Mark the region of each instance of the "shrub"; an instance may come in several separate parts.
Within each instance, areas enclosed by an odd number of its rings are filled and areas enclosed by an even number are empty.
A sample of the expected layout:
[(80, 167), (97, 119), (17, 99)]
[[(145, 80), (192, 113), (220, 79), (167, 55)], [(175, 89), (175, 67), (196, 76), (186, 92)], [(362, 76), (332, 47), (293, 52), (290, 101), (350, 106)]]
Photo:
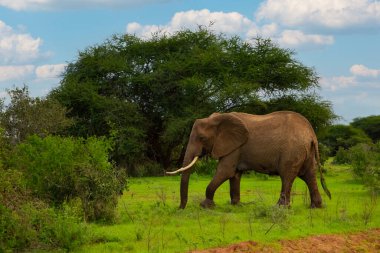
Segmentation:
[(27, 248), (32, 244), (30, 243), (37, 240), (35, 238), (36, 232), (28, 223), (27, 220), (29, 216), (24, 216), (17, 212), (12, 211), (11, 209), (0, 203), (0, 252), (5, 252), (10, 249), (23, 249)]
[(326, 163), (325, 162), (329, 157), (329, 155), (331, 152), (330, 148), (326, 145), (325, 145), (322, 143), (318, 143), (318, 146), (320, 158), (320, 163), (322, 164)]
[(372, 143), (371, 139), (367, 136), (363, 130), (356, 128), (352, 126), (342, 125), (333, 125), (326, 129), (324, 134), (319, 138), (320, 142), (329, 147), (330, 151), (330, 156), (335, 156), (336, 152), (338, 151), (339, 147), (344, 147), (342, 148), (348, 149), (360, 143)]
[(333, 161), (336, 164), (346, 164), (350, 163), (350, 154), (349, 150), (344, 149), (343, 147), (339, 147), (339, 148)]
[(349, 150), (349, 154), (352, 168), (356, 176), (358, 176), (369, 189), (374, 192), (380, 192), (380, 141), (375, 144), (359, 144), (353, 147)]
[(198, 175), (214, 175), (217, 167), (218, 161), (214, 159), (210, 158), (206, 158), (199, 160), (195, 165), (195, 169)]
[(71, 209), (67, 207), (63, 209), (55, 209), (48, 206), (48, 204), (32, 196), (25, 187), (23, 174), (15, 170), (5, 170), (0, 168), (0, 204), (0, 252), (15, 251), (26, 251), (32, 249), (43, 249), (62, 248), (71, 250), (85, 242), (87, 236), (85, 232), (86, 228), (85, 224), (81, 223), (80, 219), (72, 214)]
[(131, 169), (128, 170), (128, 175), (131, 176), (137, 177), (154, 176), (160, 176), (164, 175), (164, 170), (162, 166), (158, 163), (150, 160), (145, 160), (147, 161), (144, 161), (139, 164)]
[(72, 214), (68, 206), (58, 209), (49, 208), (37, 209), (30, 205), (26, 205), (23, 211), (30, 216), (30, 224), (35, 228), (37, 228), (37, 239), (44, 244), (56, 248), (62, 248), (70, 251), (87, 241), (87, 226), (79, 219)]
[(118, 195), (122, 190), (125, 185), (125, 179), (123, 172), (116, 170), (114, 166), (108, 161), (108, 151), (112, 148), (111, 144), (107, 139), (91, 137), (86, 140), (82, 138), (64, 138), (56, 136), (49, 136), (45, 138), (41, 138), (37, 136), (31, 136), (23, 143), (18, 146), (13, 160), (11, 164), (24, 173), (27, 187), (32, 191), (34, 195), (51, 203), (57, 206), (62, 205), (65, 200), (69, 200), (75, 198), (80, 198), (86, 220), (100, 220), (111, 221), (114, 217), (114, 212), (116, 205)]
[(81, 222), (82, 214), (80, 216), (76, 215), (71, 207), (65, 205), (59, 209), (51, 207), (45, 202), (35, 197), (27, 186), (27, 180), (25, 179), (23, 171), (9, 168), (10, 161), (18, 156), (9, 146), (5, 145), (4, 133), (0, 128), (0, 215), (0, 252), (20, 252), (38, 250), (47, 250), (60, 248), (71, 250), (84, 243), (87, 237), (85, 224)]

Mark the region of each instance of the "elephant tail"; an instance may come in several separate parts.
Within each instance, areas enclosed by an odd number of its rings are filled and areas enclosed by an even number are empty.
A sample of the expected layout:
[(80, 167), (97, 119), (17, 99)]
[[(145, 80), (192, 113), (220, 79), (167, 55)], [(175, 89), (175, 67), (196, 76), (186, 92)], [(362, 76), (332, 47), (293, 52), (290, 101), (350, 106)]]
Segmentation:
[(317, 140), (315, 140), (312, 142), (312, 146), (314, 147), (317, 164), (318, 167), (320, 172), (320, 181), (324, 191), (331, 201), (331, 194), (327, 186), (325, 179), (323, 175), (323, 166), (320, 162), (320, 158), (318, 144)]

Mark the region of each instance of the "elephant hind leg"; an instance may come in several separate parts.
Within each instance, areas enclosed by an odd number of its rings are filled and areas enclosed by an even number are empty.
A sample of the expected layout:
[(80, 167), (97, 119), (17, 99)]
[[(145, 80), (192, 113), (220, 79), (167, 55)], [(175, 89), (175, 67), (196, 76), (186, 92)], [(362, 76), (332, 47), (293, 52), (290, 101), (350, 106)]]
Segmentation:
[(322, 199), (318, 189), (316, 174), (317, 173), (316, 168), (317, 165), (314, 156), (311, 156), (310, 158), (306, 160), (303, 166), (302, 170), (302, 174), (297, 175), (307, 184), (309, 190), (311, 202), (310, 208), (321, 208), (322, 206)]
[(307, 185), (309, 190), (311, 202), (310, 208), (321, 208), (322, 206), (322, 200), (318, 189), (316, 177), (315, 173), (312, 173), (308, 171), (305, 175), (299, 176)]
[(292, 185), (296, 177), (295, 175), (291, 174), (286, 174), (288, 175), (283, 175), (281, 176), (282, 186), (281, 190), (280, 197), (277, 204), (280, 205), (289, 206), (290, 204), (290, 196)]
[(284, 156), (282, 159), (284, 162), (280, 164), (279, 165), (279, 173), (281, 178), (282, 184), (281, 192), (280, 197), (277, 204), (282, 205), (289, 206), (290, 204), (291, 189), (294, 181), (298, 174), (304, 163), (304, 160), (301, 154), (297, 156), (286, 159)]
[(230, 193), (231, 203), (232, 205), (236, 205), (239, 204), (240, 200), (240, 184), (242, 172), (241, 171), (237, 171), (235, 175), (231, 178), (229, 179), (230, 187)]

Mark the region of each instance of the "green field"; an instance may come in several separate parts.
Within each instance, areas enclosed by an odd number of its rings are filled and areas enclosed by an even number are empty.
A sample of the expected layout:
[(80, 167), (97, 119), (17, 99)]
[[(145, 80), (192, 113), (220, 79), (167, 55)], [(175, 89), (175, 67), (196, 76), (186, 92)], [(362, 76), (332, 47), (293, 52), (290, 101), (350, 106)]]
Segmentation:
[(120, 198), (118, 206), (118, 221), (112, 225), (89, 224), (88, 233), (92, 238), (90, 242), (80, 248), (75, 252), (186, 252), (190, 250), (222, 246), (241, 241), (251, 240), (276, 245), (276, 240), (298, 238), (310, 235), (351, 232), (380, 227), (379, 204), (358, 181), (354, 180), (349, 168), (344, 166), (335, 166), (329, 165), (326, 177), (327, 183), (332, 195), (332, 200), (328, 199), (319, 184), (325, 207), (321, 209), (309, 209), (309, 198), (305, 183), (298, 179), (294, 182), (292, 190), (291, 208), (281, 208), (275, 205), (280, 193), (280, 179), (276, 177), (267, 177), (259, 175), (243, 175), (241, 186), (241, 205), (232, 207), (229, 203), (229, 182), (224, 183), (217, 191), (215, 195), (216, 208), (210, 210), (206, 210), (199, 207), (199, 203), (204, 197), (205, 189), (211, 178), (210, 176), (198, 176), (195, 172), (191, 177), (189, 189), (189, 201), (186, 209), (179, 211), (179, 184), (180, 176), (147, 178), (131, 178), (128, 183), (129, 187)]

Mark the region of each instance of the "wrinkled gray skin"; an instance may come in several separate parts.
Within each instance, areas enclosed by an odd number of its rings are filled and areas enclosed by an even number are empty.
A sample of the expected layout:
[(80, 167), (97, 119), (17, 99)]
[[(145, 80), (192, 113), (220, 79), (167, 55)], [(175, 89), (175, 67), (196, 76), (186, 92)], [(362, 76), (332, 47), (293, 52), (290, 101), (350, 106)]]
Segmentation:
[[(280, 197), (278, 201), (278, 205), (289, 205), (291, 188), (294, 180), (298, 176), (306, 183), (309, 189), (312, 207), (321, 208), (322, 202), (316, 180), (316, 171), (319, 163), (318, 142), (315, 134), (309, 122), (301, 114), (285, 111), (281, 111), (265, 115), (254, 115), (242, 113), (214, 113), (210, 117), (196, 120), (192, 129), (186, 151), (183, 166), (188, 165), (195, 156), (200, 156), (206, 153), (219, 160), (216, 172), (206, 190), (206, 198), (200, 205), (206, 208), (215, 206), (213, 199), (215, 191), (224, 182), (229, 179), (231, 204), (236, 204), (240, 202), (240, 180), (243, 171), (252, 170), (271, 175), (280, 175), (282, 183)], [(185, 208), (187, 203), (189, 179), (192, 168), (182, 173), (180, 191), (181, 199), (180, 208)]]

